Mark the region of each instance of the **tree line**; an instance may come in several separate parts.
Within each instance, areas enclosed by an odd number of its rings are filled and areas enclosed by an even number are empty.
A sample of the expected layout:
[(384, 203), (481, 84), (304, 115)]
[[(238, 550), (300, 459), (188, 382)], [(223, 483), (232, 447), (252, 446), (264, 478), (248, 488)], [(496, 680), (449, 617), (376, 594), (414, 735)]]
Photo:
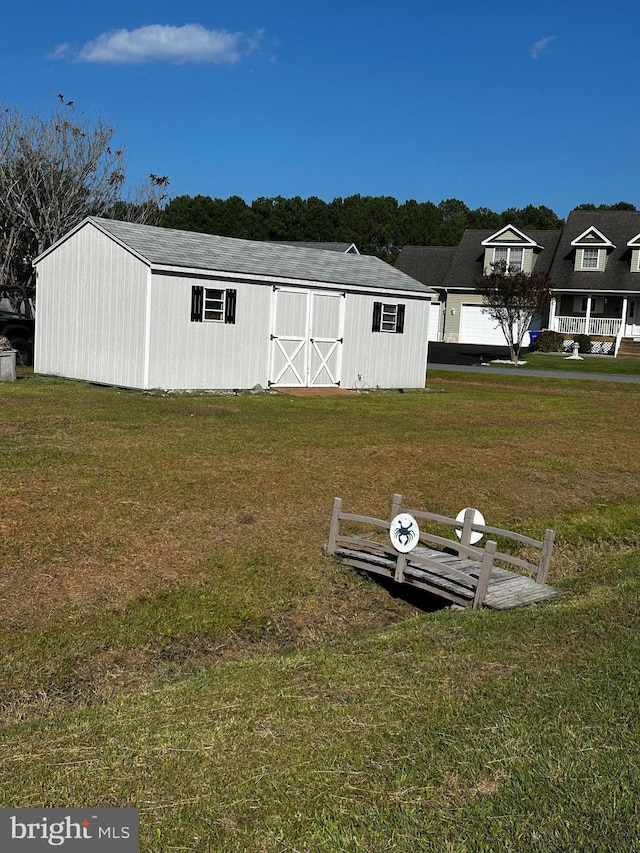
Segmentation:
[(326, 202), (319, 198), (284, 197), (258, 198), (249, 204), (237, 195), (224, 199), (200, 195), (194, 197), (183, 195), (172, 199), (160, 214), (159, 224), (166, 227), (247, 239), (268, 241), (339, 242), (355, 243), (361, 253), (375, 255), (393, 263), (404, 245), (457, 245), (467, 228), (498, 229), (509, 223), (521, 229), (553, 229), (562, 227), (563, 222), (549, 207), (529, 205), (523, 209), (510, 208), (500, 213), (484, 208), (471, 209), (460, 199), (448, 199), (438, 203), (410, 200), (400, 203), (394, 197), (354, 195)]

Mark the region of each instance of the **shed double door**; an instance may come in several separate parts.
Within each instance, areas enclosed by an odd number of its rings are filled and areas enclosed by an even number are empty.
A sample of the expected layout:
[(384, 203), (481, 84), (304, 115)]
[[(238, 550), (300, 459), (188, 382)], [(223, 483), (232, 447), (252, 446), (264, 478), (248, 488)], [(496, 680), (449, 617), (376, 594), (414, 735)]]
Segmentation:
[(290, 387), (326, 387), (340, 385), (343, 338), (345, 294), (276, 287), (273, 293), (270, 372), (270, 385)]

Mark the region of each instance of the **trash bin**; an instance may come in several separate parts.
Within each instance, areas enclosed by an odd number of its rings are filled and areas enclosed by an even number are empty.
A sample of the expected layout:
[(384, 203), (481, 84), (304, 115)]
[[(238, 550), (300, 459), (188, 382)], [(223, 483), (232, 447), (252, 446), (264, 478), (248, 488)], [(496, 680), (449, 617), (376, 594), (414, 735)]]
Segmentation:
[(16, 381), (16, 350), (11, 350), (4, 350), (0, 351), (0, 381)]
[(529, 330), (529, 348), (534, 349), (535, 347), (536, 341), (542, 330)]

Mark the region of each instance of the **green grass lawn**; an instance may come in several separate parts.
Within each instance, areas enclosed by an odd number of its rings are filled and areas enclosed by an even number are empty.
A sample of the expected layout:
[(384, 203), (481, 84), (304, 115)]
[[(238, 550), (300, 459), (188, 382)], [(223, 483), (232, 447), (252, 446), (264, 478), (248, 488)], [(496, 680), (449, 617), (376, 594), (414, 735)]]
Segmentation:
[[(426, 391), (370, 393), (354, 397), (296, 398), (277, 395), (145, 394), (39, 377), (27, 371), (19, 382), (0, 384), (2, 447), (0, 622), (2, 738), (0, 786), (3, 806), (135, 806), (141, 810), (141, 850), (266, 851), (631, 851), (640, 849), (638, 689), (640, 654), (640, 459), (637, 452), (640, 388), (629, 386), (483, 374), (430, 377)], [(431, 511), (453, 516), (466, 505), (480, 508), (488, 522), (538, 536), (550, 525), (558, 534), (550, 581), (565, 593), (547, 605), (508, 612), (454, 612), (426, 599), (402, 598), (323, 556), (333, 496), (342, 496), (346, 509), (384, 516), (395, 491)]]
[(577, 373), (593, 373), (627, 375), (640, 375), (640, 359), (632, 357), (620, 357), (588, 355), (579, 360), (573, 360), (563, 355), (532, 352), (524, 355), (520, 360), (526, 362), (522, 367), (546, 370), (556, 370), (569, 371)]

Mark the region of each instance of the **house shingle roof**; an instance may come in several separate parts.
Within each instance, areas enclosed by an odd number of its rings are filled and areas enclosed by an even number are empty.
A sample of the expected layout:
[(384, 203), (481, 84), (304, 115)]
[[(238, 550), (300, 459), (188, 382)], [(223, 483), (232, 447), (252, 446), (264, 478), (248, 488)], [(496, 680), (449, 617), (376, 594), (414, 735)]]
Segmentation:
[(306, 280), (342, 286), (361, 287), (430, 294), (429, 287), (373, 256), (358, 255), (266, 242), (252, 241), (91, 217), (87, 220), (131, 249), (154, 266), (190, 268), (213, 272), (224, 272), (289, 280)]
[[(626, 244), (640, 234), (640, 211), (577, 211), (571, 211), (563, 230), (523, 230), (525, 234), (543, 248), (536, 253), (535, 272), (549, 273), (552, 291), (595, 292), (640, 292), (640, 271), (630, 271), (631, 250)], [(472, 290), (483, 273), (484, 251), (482, 243), (494, 234), (496, 230), (480, 229), (467, 229), (457, 247), (409, 246), (402, 249), (396, 263), (397, 268), (422, 282), (435, 288)], [(605, 271), (578, 271), (574, 270), (576, 247), (571, 243), (593, 227), (616, 247), (608, 251)]]
[[(588, 292), (593, 291), (623, 291), (638, 292), (640, 288), (640, 272), (631, 272), (630, 265), (631, 250), (626, 244), (640, 233), (640, 211), (572, 211), (569, 215), (560, 240), (550, 272), (553, 290)], [(604, 272), (574, 271), (575, 247), (570, 243), (593, 226), (614, 244), (615, 248), (609, 252)]]
[(458, 247), (446, 246), (404, 246), (401, 251), (396, 261), (396, 268), (429, 286), (436, 288), (442, 286)]
[[(458, 289), (473, 289), (477, 280), (483, 276), (484, 250), (481, 242), (495, 234), (495, 229), (466, 229), (458, 246), (454, 247), (412, 246), (403, 248), (396, 263), (397, 267), (417, 279), (435, 288)], [(526, 236), (534, 240), (543, 249), (536, 255), (535, 272), (548, 272), (561, 234), (560, 230), (526, 230)]]

